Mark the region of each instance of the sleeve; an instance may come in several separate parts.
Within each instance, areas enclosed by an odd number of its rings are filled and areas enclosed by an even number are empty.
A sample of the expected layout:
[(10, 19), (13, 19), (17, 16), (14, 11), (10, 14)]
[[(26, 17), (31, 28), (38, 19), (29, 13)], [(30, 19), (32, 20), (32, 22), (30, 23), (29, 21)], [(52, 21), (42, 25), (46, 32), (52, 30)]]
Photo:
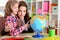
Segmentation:
[[(10, 31), (9, 29), (10, 34), (11, 32), (14, 27), (13, 26), (12, 19), (9, 15), (6, 19), (5, 26), (6, 27), (8, 28), (9, 27)], [(11, 26), (6, 26), (9, 25)], [(13, 27), (13, 28), (12, 29), (12, 27)], [(11, 29), (10, 30), (10, 28), (11, 28)]]
[(14, 28), (12, 29), (10, 34), (13, 36), (20, 35), (18, 34), (22, 33), (22, 31), (26, 28), (23, 27), (18, 28), (20, 29), (16, 29)]
[(12, 26), (8, 26), (10, 27), (10, 35), (13, 36), (19, 35), (24, 29), (25, 31), (25, 27), (21, 26), (21, 27), (17, 29), (18, 28), (14, 27), (14, 25), (12, 21), (11, 17), (7, 17), (5, 24), (6, 26), (7, 24)]

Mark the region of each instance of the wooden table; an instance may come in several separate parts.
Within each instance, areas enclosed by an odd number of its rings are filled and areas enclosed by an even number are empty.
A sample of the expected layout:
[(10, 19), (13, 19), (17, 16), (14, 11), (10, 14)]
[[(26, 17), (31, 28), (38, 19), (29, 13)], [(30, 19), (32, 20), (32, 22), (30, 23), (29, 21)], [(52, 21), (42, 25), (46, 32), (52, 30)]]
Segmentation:
[(5, 40), (60, 40), (60, 36), (57, 36), (49, 37), (48, 34), (44, 34), (44, 38), (32, 38), (32, 35), (35, 35), (32, 33), (24, 33), (26, 34), (21, 34), (18, 36), (4, 36), (0, 37), (0, 40), (4, 39)]
[(31, 33), (23, 33), (25, 34), (21, 34), (18, 36), (6, 36), (8, 35), (2, 36), (1, 35), (0, 40), (24, 40), (25, 37), (29, 37), (29, 38), (33, 36), (30, 36), (34, 34)]

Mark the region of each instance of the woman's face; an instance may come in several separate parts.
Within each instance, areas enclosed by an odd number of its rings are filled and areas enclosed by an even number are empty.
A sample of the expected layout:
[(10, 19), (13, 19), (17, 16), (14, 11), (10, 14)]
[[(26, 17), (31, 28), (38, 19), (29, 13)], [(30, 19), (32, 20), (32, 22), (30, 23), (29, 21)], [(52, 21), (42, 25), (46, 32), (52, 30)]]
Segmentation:
[(13, 13), (16, 14), (17, 14), (18, 10), (18, 3), (15, 3), (15, 5), (13, 5), (12, 10)]
[(24, 17), (26, 13), (26, 7), (24, 6), (20, 6), (19, 10), (18, 11), (18, 16), (21, 17), (21, 16)]

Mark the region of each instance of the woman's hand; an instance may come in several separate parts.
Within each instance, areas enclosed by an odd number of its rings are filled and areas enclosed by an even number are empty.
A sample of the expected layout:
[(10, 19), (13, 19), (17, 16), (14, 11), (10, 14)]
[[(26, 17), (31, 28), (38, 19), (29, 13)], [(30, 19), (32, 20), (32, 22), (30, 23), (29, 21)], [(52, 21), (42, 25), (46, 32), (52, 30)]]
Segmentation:
[(24, 20), (24, 17), (22, 16), (19, 17), (21, 18), (19, 19)]
[(29, 26), (29, 24), (27, 23), (23, 26), (26, 28), (30, 27)]

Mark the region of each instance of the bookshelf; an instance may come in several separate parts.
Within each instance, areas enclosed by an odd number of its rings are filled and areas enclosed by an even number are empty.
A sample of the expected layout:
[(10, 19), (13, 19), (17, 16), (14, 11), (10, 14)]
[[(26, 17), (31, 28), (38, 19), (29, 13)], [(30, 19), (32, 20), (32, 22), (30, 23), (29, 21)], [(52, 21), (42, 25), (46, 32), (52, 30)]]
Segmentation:
[(50, 7), (51, 9), (49, 11), (50, 18), (50, 22), (49, 22), (51, 26), (52, 24), (52, 27), (54, 27), (56, 34), (59, 35), (59, 31), (57, 30), (59, 30), (58, 23), (58, 0), (50, 0)]
[(46, 27), (50, 26), (49, 25), (49, 16), (50, 18), (49, 9), (49, 2), (51, 1), (47, 0), (26, 0), (27, 6), (28, 4), (28, 9), (31, 17), (33, 15), (31, 14), (36, 15), (36, 14), (41, 15), (42, 14), (43, 16), (44, 14), (47, 19)]

